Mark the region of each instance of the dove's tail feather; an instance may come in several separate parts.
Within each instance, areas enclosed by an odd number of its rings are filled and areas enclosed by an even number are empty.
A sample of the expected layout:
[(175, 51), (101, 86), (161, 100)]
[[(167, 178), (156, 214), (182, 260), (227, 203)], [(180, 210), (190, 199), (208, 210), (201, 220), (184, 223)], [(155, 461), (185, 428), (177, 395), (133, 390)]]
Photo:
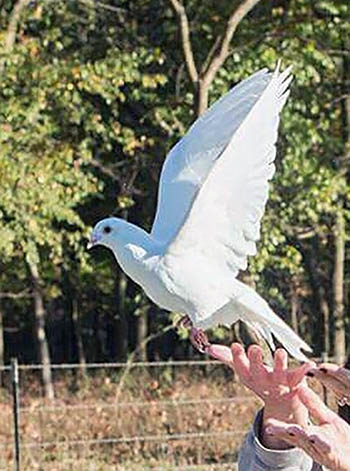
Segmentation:
[(233, 302), (234, 308), (240, 319), (246, 323), (265, 339), (274, 351), (275, 347), (272, 335), (273, 334), (276, 338), (286, 349), (293, 357), (303, 362), (309, 360), (300, 349), (311, 352), (311, 348), (279, 317), (274, 313), (265, 300), (256, 293), (253, 289), (246, 285), (241, 284), (242, 289), (239, 295)]

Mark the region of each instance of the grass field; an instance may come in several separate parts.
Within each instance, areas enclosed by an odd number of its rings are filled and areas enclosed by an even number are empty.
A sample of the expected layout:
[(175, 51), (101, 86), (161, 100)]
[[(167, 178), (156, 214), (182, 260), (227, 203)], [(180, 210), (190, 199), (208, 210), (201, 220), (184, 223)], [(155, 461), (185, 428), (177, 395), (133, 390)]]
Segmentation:
[[(127, 372), (123, 370), (101, 368), (90, 370), (88, 375), (82, 377), (71, 371), (55, 371), (55, 401), (49, 402), (42, 398), (39, 378), (32, 372), (20, 372), (20, 411), (21, 471), (68, 471), (72, 470), (97, 471), (209, 471), (236, 471), (237, 454), (245, 434), (248, 430), (256, 412), (261, 406), (260, 401), (234, 378), (232, 371), (223, 365), (215, 364), (210, 366), (136, 367)], [(0, 471), (14, 470), (13, 424), (11, 391), (8, 386), (0, 389)], [(312, 385), (322, 395), (321, 387), (313, 380)], [(330, 405), (336, 407), (334, 399), (329, 394)]]
[[(134, 369), (126, 375), (116, 371), (104, 370), (95, 371), (84, 379), (77, 381), (76, 376), (69, 372), (56, 374), (55, 382), (56, 400), (51, 404), (42, 399), (38, 380), (31, 374), (21, 372), (21, 404), (20, 419), (22, 471), (36, 470), (55, 471), (79, 469), (98, 471), (139, 471), (161, 469), (165, 471), (183, 467), (189, 470), (207, 469), (199, 465), (211, 465), (235, 462), (240, 444), (260, 403), (243, 387), (234, 381), (232, 373), (222, 365), (208, 367), (146, 368)], [(0, 443), (9, 443), (0, 454), (0, 470), (13, 470), (13, 434), (11, 397), (9, 391), (3, 388), (0, 412)], [(233, 465), (224, 469), (236, 469)]]

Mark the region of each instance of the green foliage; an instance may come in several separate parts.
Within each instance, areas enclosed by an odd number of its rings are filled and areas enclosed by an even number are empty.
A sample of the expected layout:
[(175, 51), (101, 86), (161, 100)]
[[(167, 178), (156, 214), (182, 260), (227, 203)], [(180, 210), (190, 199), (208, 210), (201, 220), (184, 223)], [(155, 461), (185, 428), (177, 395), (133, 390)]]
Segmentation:
[[(128, 53), (112, 46), (102, 52), (102, 47), (112, 40), (112, 34), (99, 40), (102, 31), (93, 8), (72, 5), (62, 1), (54, 4), (42, 2), (27, 11), (20, 39), (6, 59), (5, 69), (0, 86), (1, 103), (0, 108), (1, 123), (0, 146), (0, 179), (2, 191), (0, 206), (0, 250), (8, 257), (24, 253), (27, 260), (40, 261), (40, 247), (45, 248), (53, 263), (61, 263), (68, 243), (77, 254), (82, 255), (81, 247), (88, 232), (78, 208), (92, 196), (103, 191), (104, 182), (91, 169), (89, 164), (93, 156), (101, 150), (110, 161), (116, 161), (117, 149), (130, 158), (153, 143), (151, 138), (139, 134), (137, 128), (120, 122), (120, 107), (131, 97), (137, 102), (139, 87), (151, 92), (166, 81), (161, 73), (151, 73), (146, 70), (152, 62), (161, 60), (159, 53), (148, 52), (143, 46)], [(129, 197), (119, 198), (121, 208), (133, 204)]]

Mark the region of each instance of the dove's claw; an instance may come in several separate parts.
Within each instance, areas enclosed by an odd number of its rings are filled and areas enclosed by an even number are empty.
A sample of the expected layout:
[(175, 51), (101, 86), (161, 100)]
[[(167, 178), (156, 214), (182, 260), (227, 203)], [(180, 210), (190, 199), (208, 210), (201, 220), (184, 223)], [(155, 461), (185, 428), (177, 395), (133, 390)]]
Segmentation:
[(177, 324), (178, 327), (182, 327), (190, 330), (190, 340), (192, 344), (196, 349), (204, 354), (211, 345), (205, 333), (200, 329), (194, 327), (192, 322), (189, 316), (183, 316)]
[(205, 353), (206, 351), (210, 346), (211, 345), (205, 333), (200, 329), (193, 327), (192, 327), (190, 335), (190, 338), (192, 345), (202, 353)]
[(232, 353), (230, 348), (223, 345), (211, 344), (203, 330), (193, 327), (191, 328), (190, 339), (192, 344), (199, 352), (208, 354), (209, 356), (213, 358), (229, 365), (230, 366), (232, 365), (233, 359)]
[(191, 329), (193, 325), (191, 319), (190, 320), (189, 316), (184, 316), (176, 323), (176, 327)]

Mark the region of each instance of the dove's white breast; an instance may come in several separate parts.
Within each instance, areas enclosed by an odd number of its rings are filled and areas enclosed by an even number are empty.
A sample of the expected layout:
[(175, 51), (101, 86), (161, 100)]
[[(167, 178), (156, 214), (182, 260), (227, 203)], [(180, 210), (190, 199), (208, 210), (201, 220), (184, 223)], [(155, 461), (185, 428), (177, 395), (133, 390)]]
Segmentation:
[(140, 285), (151, 300), (160, 307), (170, 311), (181, 312), (187, 312), (188, 308), (187, 304), (181, 296), (177, 295), (174, 286), (174, 281), (163, 262), (164, 260), (162, 253), (146, 253), (143, 249), (132, 244), (128, 244), (124, 247), (118, 246), (113, 247), (113, 252), (122, 268), (133, 281)]
[[(188, 315), (196, 326), (199, 323), (219, 309), (229, 301), (232, 297), (232, 285), (234, 278), (231, 271), (225, 266), (216, 266), (215, 263), (209, 263), (205, 255), (194, 253), (192, 257), (183, 257), (182, 254), (174, 254), (170, 253), (163, 256), (155, 266), (153, 271), (154, 277), (154, 284), (151, 288), (153, 294), (162, 296), (160, 286), (165, 287), (168, 294), (167, 298), (169, 301), (175, 300), (177, 307), (164, 306), (170, 310), (174, 310)], [(158, 300), (153, 298), (155, 302), (159, 304)]]

